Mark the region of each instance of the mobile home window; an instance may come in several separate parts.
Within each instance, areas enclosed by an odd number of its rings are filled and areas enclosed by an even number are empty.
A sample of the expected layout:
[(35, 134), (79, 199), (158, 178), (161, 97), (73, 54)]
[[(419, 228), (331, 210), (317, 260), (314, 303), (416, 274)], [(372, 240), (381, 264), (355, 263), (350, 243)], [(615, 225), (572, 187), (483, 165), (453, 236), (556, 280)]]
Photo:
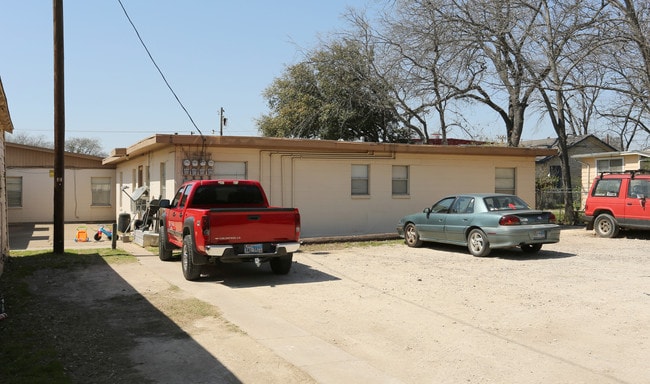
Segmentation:
[(8, 207), (22, 207), (22, 177), (6, 177), (6, 186), (8, 203)]
[(495, 168), (495, 193), (516, 194), (515, 181), (515, 168)]
[(596, 160), (597, 173), (606, 172), (623, 172), (623, 158), (618, 158), (616, 159), (606, 159)]
[(369, 165), (352, 165), (351, 172), (351, 195), (369, 195)]
[(392, 166), (392, 195), (409, 195), (409, 166)]
[(216, 162), (214, 165), (213, 174), (215, 179), (247, 179), (247, 166), (246, 162)]
[(94, 206), (110, 206), (111, 177), (91, 177), (92, 204)]

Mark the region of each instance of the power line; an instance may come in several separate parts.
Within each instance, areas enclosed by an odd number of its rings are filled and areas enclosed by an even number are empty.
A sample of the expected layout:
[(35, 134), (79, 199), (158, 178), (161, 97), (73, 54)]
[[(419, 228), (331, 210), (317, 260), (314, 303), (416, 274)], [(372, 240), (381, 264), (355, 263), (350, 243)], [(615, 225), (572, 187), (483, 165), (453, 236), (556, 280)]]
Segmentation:
[(195, 123), (192, 117), (179, 98), (167, 80), (165, 76), (160, 68), (157, 64), (141, 36), (133, 21), (132, 21), (121, 0), (117, 0), (121, 7), (125, 15), (135, 32), (141, 44), (144, 48), (150, 59), (157, 70), (161, 76), (168, 88), (171, 92), (177, 101), (188, 117), (192, 124), (194, 126), (201, 136), (203, 136), (202, 132)]

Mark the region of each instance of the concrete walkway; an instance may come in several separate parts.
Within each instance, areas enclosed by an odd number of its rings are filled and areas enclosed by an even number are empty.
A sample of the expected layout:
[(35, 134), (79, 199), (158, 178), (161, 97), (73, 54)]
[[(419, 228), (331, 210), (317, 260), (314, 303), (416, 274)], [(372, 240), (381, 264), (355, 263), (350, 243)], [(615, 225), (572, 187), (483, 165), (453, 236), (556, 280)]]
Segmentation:
[[(53, 249), (54, 243), (54, 235), (53, 224), (27, 223), (29, 224), (10, 224), (8, 229), (9, 233), (9, 242), (10, 250), (38, 250)], [(112, 230), (112, 224), (96, 223), (73, 223), (64, 225), (64, 249), (105, 248), (111, 248), (113, 242), (103, 235), (99, 241), (95, 241), (93, 237), (97, 232), (99, 227), (102, 226), (110, 231)], [(88, 241), (75, 241), (79, 230), (86, 230)]]
[[(271, 349), (274, 353), (305, 372), (320, 383), (330, 383), (334, 384), (360, 382), (385, 383), (401, 383), (397, 379), (388, 375), (326, 340), (322, 340), (283, 318), (273, 315), (263, 305), (254, 305), (248, 297), (236, 290), (227, 289), (220, 285), (209, 285), (186, 281), (182, 276), (178, 263), (162, 263), (155, 254), (132, 242), (124, 242), (120, 238), (115, 246), (135, 256), (144, 267), (172, 285), (179, 287), (190, 295), (216, 306), (230, 322), (235, 324), (259, 343)], [(9, 226), (10, 250), (53, 250), (53, 224), (19, 224)], [(101, 224), (65, 224), (64, 249), (107, 248), (112, 247), (112, 241), (103, 236), (100, 241), (94, 241), (93, 236)], [(91, 241), (85, 242), (75, 241), (79, 229), (86, 229)], [(132, 286), (138, 285), (137, 281), (129, 282)]]

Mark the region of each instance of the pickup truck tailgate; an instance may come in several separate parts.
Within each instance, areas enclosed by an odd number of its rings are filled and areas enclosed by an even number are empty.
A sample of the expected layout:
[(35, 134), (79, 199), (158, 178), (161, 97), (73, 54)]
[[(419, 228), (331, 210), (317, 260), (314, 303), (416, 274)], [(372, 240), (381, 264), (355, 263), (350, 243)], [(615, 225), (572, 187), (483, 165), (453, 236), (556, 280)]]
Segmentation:
[(210, 210), (210, 233), (209, 244), (232, 244), (253, 242), (258, 243), (267, 243), (293, 241), (299, 241), (299, 215), (297, 210), (293, 208), (232, 208), (215, 208)]

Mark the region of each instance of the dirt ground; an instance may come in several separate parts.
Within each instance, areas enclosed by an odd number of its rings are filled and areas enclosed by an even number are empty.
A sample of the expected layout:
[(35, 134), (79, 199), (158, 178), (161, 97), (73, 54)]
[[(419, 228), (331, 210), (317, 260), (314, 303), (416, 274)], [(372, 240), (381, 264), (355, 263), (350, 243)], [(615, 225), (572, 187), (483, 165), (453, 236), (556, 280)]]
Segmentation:
[[(122, 355), (110, 357), (102, 348), (76, 360), (76, 366), (68, 368), (79, 382), (119, 382), (127, 379), (145, 382), (341, 383), (345, 382), (406, 383), (650, 383), (647, 359), (650, 354), (650, 266), (648, 234), (632, 234), (614, 239), (601, 239), (582, 228), (563, 230), (560, 243), (546, 246), (534, 257), (517, 251), (495, 251), (487, 258), (473, 258), (465, 248), (430, 244), (416, 250), (400, 244), (334, 250), (326, 246), (298, 252), (290, 275), (274, 276), (267, 265), (227, 265), (192, 283), (183, 279), (179, 262), (163, 262), (143, 249), (131, 248), (139, 263), (95, 267), (65, 276), (46, 273), (34, 277), (31, 288), (61, 302), (65, 310), (90, 314), (88, 341), (98, 346), (114, 337), (125, 347)], [(181, 316), (187, 304), (191, 306), (208, 303), (199, 316)], [(94, 374), (88, 367), (103, 359), (107, 369)]]

